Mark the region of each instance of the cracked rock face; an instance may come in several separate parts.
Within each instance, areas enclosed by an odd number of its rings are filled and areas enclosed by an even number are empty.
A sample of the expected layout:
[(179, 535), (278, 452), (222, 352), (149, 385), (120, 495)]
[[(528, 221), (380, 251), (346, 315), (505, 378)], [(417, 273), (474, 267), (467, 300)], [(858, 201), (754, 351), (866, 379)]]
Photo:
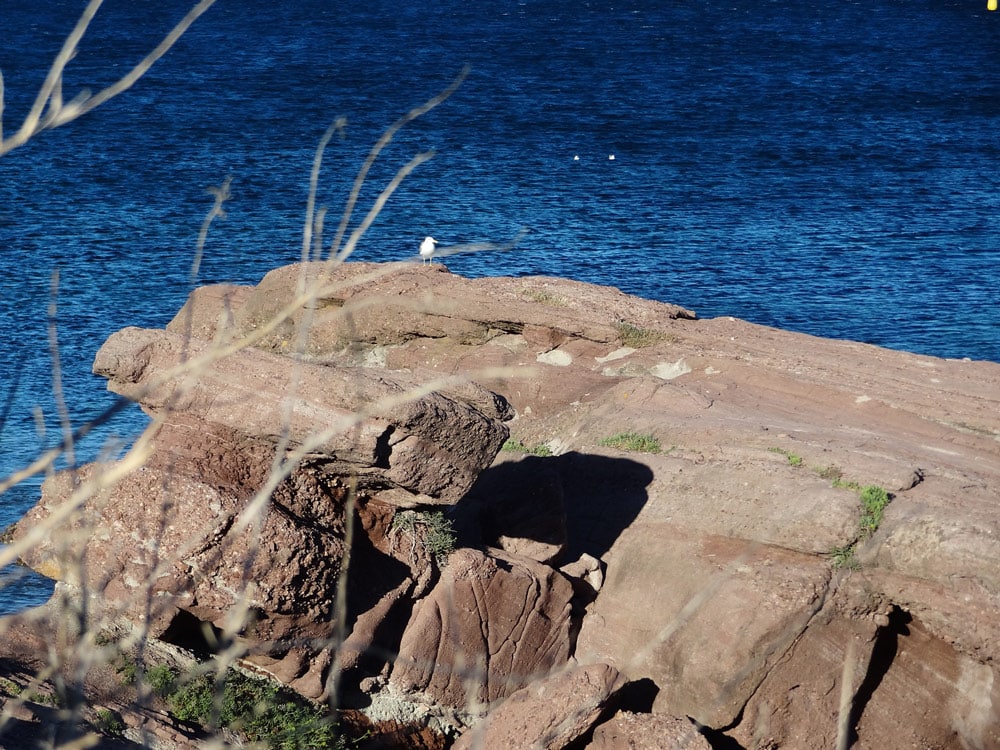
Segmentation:
[[(422, 393), (419, 384), (401, 374), (391, 377), (363, 370), (306, 363), (255, 349), (216, 353), (206, 341), (186, 340), (170, 332), (128, 328), (112, 335), (97, 354), (93, 372), (107, 378), (109, 389), (139, 402), (147, 412), (158, 416), (176, 413), (285, 445), (327, 466), (332, 474), (357, 475), (363, 488), (401, 488), (428, 502), (454, 502), (464, 494), (500, 448), (508, 434), (503, 424), (460, 399), (438, 393)], [(497, 403), (496, 398), (480, 393), (481, 402)], [(467, 384), (466, 392), (475, 392), (475, 387)]]
[[(407, 372), (388, 374), (327, 361), (314, 362), (253, 347), (224, 346), (209, 325), (187, 325), (188, 333), (130, 328), (114, 333), (95, 356), (94, 372), (108, 379), (108, 388), (139, 403), (155, 420), (147, 459), (111, 482), (107, 466), (92, 465), (48, 480), (40, 503), (16, 525), (15, 540), (43, 527), (82, 486), (81, 512), (24, 554), (25, 562), (46, 574), (84, 589), (105, 612), (148, 623), (152, 635), (175, 634), (182, 624), (196, 638), (200, 623), (232, 630), (233, 614), (244, 613), (235, 633), (257, 664), (314, 698), (323, 694), (337, 589), (347, 548), (346, 509), (353, 492), (357, 514), (390, 519), (394, 508), (450, 506), (464, 495), (507, 438), (511, 409), (502, 397), (470, 382), (443, 384), (438, 391)], [(354, 581), (348, 597), (352, 620), (368, 635), (356, 634), (351, 643), (371, 646), (384, 619), (427, 586), (432, 565), (426, 555), (409, 566), (394, 557), (384, 538), (389, 519), (372, 525), (371, 538), (355, 536), (359, 559), (371, 559), (380, 571)], [(213, 298), (230, 312), (231, 296)]]
[[(245, 605), (257, 613), (244, 635), (267, 650), (288, 639), (324, 635), (344, 551), (343, 510), (348, 491), (314, 469), (302, 466), (275, 488), (270, 502), (263, 505), (259, 513), (249, 515), (250, 500), (268, 472), (271, 451), (264, 442), (217, 427), (209, 431), (205, 425), (183, 420), (159, 429), (154, 454), (144, 465), (92, 496), (71, 524), (32, 547), (25, 555), (25, 562), (57, 579), (76, 585), (95, 595), (103, 607), (138, 620), (148, 620), (155, 636), (164, 632), (181, 609), (221, 629), (229, 612)], [(59, 473), (46, 481), (41, 502), (18, 524), (17, 535), (26, 534), (49, 517), (78, 487), (101, 477), (102, 466), (91, 464), (73, 473)], [(190, 463), (181, 460), (195, 453)]]
[[(778, 549), (719, 537), (686, 536), (674, 528), (644, 524), (627, 530), (618, 541), (615, 566), (609, 566), (607, 581), (583, 622), (575, 656), (582, 661), (609, 661), (630, 679), (649, 678), (660, 687), (653, 710), (669, 715), (689, 716), (704, 726), (730, 726), (762, 680), (804, 630), (823, 604), (829, 588), (830, 568), (821, 558), (810, 561)], [(641, 587), (627, 585), (638, 577), (643, 581)]]
[[(670, 736), (695, 748), (688, 715), (747, 747), (830, 747), (837, 743), (842, 687), (857, 747), (1000, 747), (1000, 567), (1000, 364), (938, 359), (776, 330), (730, 318), (701, 320), (685, 309), (571, 281), (538, 277), (463, 279), (436, 265), (348, 263), (331, 270), (305, 263), (274, 270), (254, 289), (221, 285), (198, 289), (163, 333), (129, 329), (113, 336), (95, 363), (117, 389), (165, 420), (152, 461), (130, 479), (134, 491), (85, 509), (115, 532), (92, 536), (75, 571), (114, 599), (139, 592), (162, 551), (184, 549), (182, 564), (156, 569), (156, 602), (173, 596), (211, 622), (233, 601), (239, 570), (252, 570), (259, 603), (253, 626), (265, 639), (307, 628), (341, 560), (341, 478), (350, 473), (360, 490), (353, 560), (363, 572), (349, 590), (348, 638), (339, 656), (373, 702), (422, 715), (478, 716), (523, 690), (506, 720), (485, 731), (510, 732), (562, 710), (532, 689), (557, 690), (553, 672), (568, 664), (611, 669), (628, 680), (617, 716), (602, 714), (593, 733), (593, 747), (657, 747)], [(463, 543), (439, 579), (430, 554), (393, 544), (391, 525), (398, 508), (424, 508), (450, 505)], [(240, 512), (263, 482), (279, 447), (305, 459), (274, 491), (273, 510), (259, 520), (275, 540), (268, 553), (275, 569), (241, 558)], [(308, 695), (319, 696), (333, 655), (272, 651), (256, 661)], [(861, 533), (859, 489), (874, 484), (893, 495), (876, 531)], [(74, 489), (57, 477), (29, 524), (38, 522)], [(36, 565), (55, 572), (70, 568), (48, 540), (33, 552)], [(608, 439), (625, 433), (654, 437), (660, 448), (641, 453)], [(311, 283), (320, 291), (273, 326), (273, 316)], [(212, 346), (254, 336), (253, 347), (213, 361)], [(489, 466), (508, 431), (525, 455), (507, 451)], [(398, 404), (399, 394), (429, 383), (435, 391)], [(196, 378), (172, 368), (205, 356)], [(180, 497), (197, 502), (187, 513), (169, 505)]]
[(475, 712), (498, 701), (565, 664), (570, 654), (570, 602), (573, 596), (572, 584), (559, 572), (533, 560), (509, 556), (495, 549), (485, 553), (471, 549), (460, 549), (451, 556), (438, 584), (415, 608), (404, 634), (390, 680), (391, 687), (402, 694), (416, 694), (432, 702)]

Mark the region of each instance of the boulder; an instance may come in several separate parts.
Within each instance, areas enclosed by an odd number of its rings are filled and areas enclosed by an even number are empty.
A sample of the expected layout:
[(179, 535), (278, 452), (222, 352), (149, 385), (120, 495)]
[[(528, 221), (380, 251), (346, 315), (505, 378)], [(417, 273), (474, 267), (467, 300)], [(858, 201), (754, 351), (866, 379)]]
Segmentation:
[(495, 549), (486, 553), (465, 547), (452, 554), (438, 584), (415, 607), (403, 636), (389, 682), (395, 692), (475, 713), (499, 701), (566, 664), (570, 654), (570, 612), (573, 589), (568, 580), (552, 568), (527, 558), (517, 558)]
[(607, 664), (591, 664), (584, 666), (571, 666), (546, 678), (540, 679), (517, 691), (492, 710), (482, 722), (462, 735), (454, 746), (454, 750), (475, 750), (490, 748), (508, 748), (512, 750), (539, 748), (554, 750), (570, 747), (588, 732), (608, 708), (616, 693), (626, 682), (616, 669)]
[(829, 590), (830, 570), (825, 561), (773, 547), (736, 541), (726, 537), (693, 535), (669, 524), (633, 524), (619, 539), (602, 588), (583, 621), (575, 654), (582, 663), (608, 662), (632, 680), (651, 679), (659, 689), (652, 711), (673, 716), (688, 716), (705, 726), (720, 727), (732, 724), (767, 673), (780, 661), (822, 606)]
[(46, 575), (82, 588), (110, 615), (123, 615), (148, 623), (154, 636), (164, 634), (182, 611), (221, 630), (233, 631), (232, 611), (253, 613), (236, 632), (261, 651), (286, 653), (288, 641), (328, 637), (335, 589), (344, 555), (344, 510), (348, 489), (314, 467), (300, 466), (275, 488), (268, 503), (257, 505), (250, 500), (266, 478), (274, 447), (227, 429), (178, 419), (177, 423), (160, 426), (149, 461), (110, 485), (102, 486), (106, 467), (96, 463), (54, 475), (45, 482), (41, 501), (16, 525), (15, 540), (48, 522), (80, 487), (94, 486), (78, 513), (23, 554), (25, 562)]
[[(280, 445), (323, 463), (330, 473), (357, 477), (363, 489), (401, 488), (414, 495), (410, 503), (454, 503), (469, 489), (481, 470), (490, 463), (509, 433), (497, 418), (486, 415), (463, 400), (425, 391), (419, 383), (364, 370), (304, 363), (249, 347), (233, 351), (217, 349), (197, 339), (185, 340), (169, 332), (129, 328), (112, 335), (95, 356), (94, 372), (107, 378), (109, 389), (139, 402), (150, 414), (180, 413)], [(483, 393), (479, 403), (499, 403)], [(386, 496), (399, 500), (398, 492)]]
[(658, 714), (638, 713), (623, 711), (615, 714), (612, 718), (595, 729), (590, 743), (586, 745), (587, 750), (708, 750), (712, 747), (707, 739), (700, 734), (691, 720)]
[[(782, 663), (765, 678), (730, 735), (744, 747), (838, 746), (838, 729), (848, 742), (877, 747), (1000, 748), (1000, 680), (995, 667), (972, 659), (932, 636), (924, 625), (899, 608), (891, 608), (888, 615), (862, 619), (846, 619), (836, 606), (810, 626)], [(845, 697), (843, 681), (848, 680)]]

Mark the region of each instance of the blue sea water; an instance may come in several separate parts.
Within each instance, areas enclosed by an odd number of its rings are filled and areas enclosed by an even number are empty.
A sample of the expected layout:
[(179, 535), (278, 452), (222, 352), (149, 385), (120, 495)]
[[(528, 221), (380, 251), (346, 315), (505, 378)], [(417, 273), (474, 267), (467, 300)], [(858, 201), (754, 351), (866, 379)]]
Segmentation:
[[(374, 142), (397, 117), (444, 89), (468, 64), (469, 76), (446, 102), (400, 131), (369, 174), (354, 225), (395, 173), (417, 153), (436, 152), (407, 178), (356, 249), (357, 260), (396, 260), (412, 255), (426, 233), (448, 244), (507, 240), (527, 230), (515, 251), (451, 256), (446, 265), (463, 276), (549, 274), (620, 287), (623, 291), (690, 307), (704, 317), (728, 315), (779, 327), (939, 356), (1000, 361), (1000, 13), (987, 13), (985, 0), (841, 0), (823, 5), (779, 0), (589, 2), (562, 0), (480, 3), (452, 0), (423, 4), (386, 0), (220, 0), (133, 89), (77, 122), (42, 135), (0, 159), (0, 418), (0, 476), (22, 465), (60, 437), (50, 331), (58, 337), (58, 370), (69, 422), (78, 426), (111, 404), (102, 381), (89, 373), (94, 353), (109, 333), (127, 325), (163, 326), (196, 283), (254, 283), (271, 268), (300, 259), (309, 173), (316, 144), (334, 117), (347, 117), (347, 132), (327, 150), (318, 194), (334, 227), (357, 170)], [(128, 70), (191, 5), (186, 0), (106, 0), (65, 76), (65, 96), (107, 85)], [(4, 133), (15, 131), (83, 2), (7, 0), (0, 11), (0, 69), (4, 77)], [(113, 436), (126, 445), (146, 420), (131, 408), (79, 445), (73, 461), (91, 460)], [(233, 178), (226, 218), (213, 224), (196, 281), (190, 278), (198, 231), (212, 200), (205, 188)], [(49, 586), (31, 575), (0, 592), (0, 612), (45, 599)], [(38, 477), (0, 496), (0, 526), (16, 520), (37, 498)]]

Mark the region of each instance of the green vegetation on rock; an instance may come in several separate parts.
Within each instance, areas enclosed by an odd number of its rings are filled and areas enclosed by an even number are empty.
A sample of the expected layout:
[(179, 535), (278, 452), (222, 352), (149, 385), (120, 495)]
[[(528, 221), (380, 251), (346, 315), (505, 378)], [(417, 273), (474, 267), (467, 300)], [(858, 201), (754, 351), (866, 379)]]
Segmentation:
[(655, 436), (642, 434), (634, 432), (623, 432), (604, 439), (599, 443), (603, 446), (610, 447), (625, 451), (656, 454), (662, 451), (661, 443)]
[(404, 535), (410, 540), (412, 554), (419, 547), (424, 549), (432, 555), (440, 566), (445, 566), (448, 556), (455, 550), (456, 536), (451, 520), (441, 511), (426, 511), (402, 510), (395, 514), (390, 529), (390, 535)]
[(798, 467), (802, 465), (803, 461), (802, 457), (788, 450), (776, 447), (767, 449), (771, 452), (785, 456), (790, 466)]
[(873, 485), (863, 487), (860, 493), (860, 498), (862, 509), (860, 524), (862, 532), (865, 536), (869, 536), (877, 530), (882, 521), (884, 510), (890, 501), (890, 496), (884, 488)]
[(532, 447), (528, 446), (519, 440), (512, 439), (508, 439), (500, 449), (504, 451), (525, 453), (542, 457), (548, 457), (553, 455), (551, 450), (545, 443), (539, 443)]
[(882, 487), (875, 485), (868, 485), (860, 489), (856, 483), (845, 483), (835, 480), (834, 485), (848, 487), (859, 492), (860, 507), (859, 528), (858, 538), (851, 544), (835, 548), (829, 552), (833, 567), (856, 570), (862, 567), (856, 557), (856, 551), (859, 543), (872, 536), (878, 529), (883, 518), (884, 510), (891, 500), (891, 495)]

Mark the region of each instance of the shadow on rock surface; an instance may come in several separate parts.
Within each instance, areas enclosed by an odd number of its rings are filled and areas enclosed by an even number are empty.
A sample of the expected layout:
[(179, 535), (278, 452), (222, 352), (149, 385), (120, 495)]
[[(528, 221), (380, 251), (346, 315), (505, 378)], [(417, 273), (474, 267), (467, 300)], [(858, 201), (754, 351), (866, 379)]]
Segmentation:
[(598, 558), (605, 554), (623, 530), (633, 522), (648, 499), (647, 488), (653, 478), (652, 470), (642, 463), (627, 459), (571, 452), (563, 455), (548, 457), (529, 456), (496, 464), (483, 472), (469, 493), (455, 509), (456, 526), (466, 543), (472, 546), (483, 544), (511, 549), (513, 539), (533, 542), (537, 553), (528, 555), (544, 561), (574, 560), (586, 553)]

